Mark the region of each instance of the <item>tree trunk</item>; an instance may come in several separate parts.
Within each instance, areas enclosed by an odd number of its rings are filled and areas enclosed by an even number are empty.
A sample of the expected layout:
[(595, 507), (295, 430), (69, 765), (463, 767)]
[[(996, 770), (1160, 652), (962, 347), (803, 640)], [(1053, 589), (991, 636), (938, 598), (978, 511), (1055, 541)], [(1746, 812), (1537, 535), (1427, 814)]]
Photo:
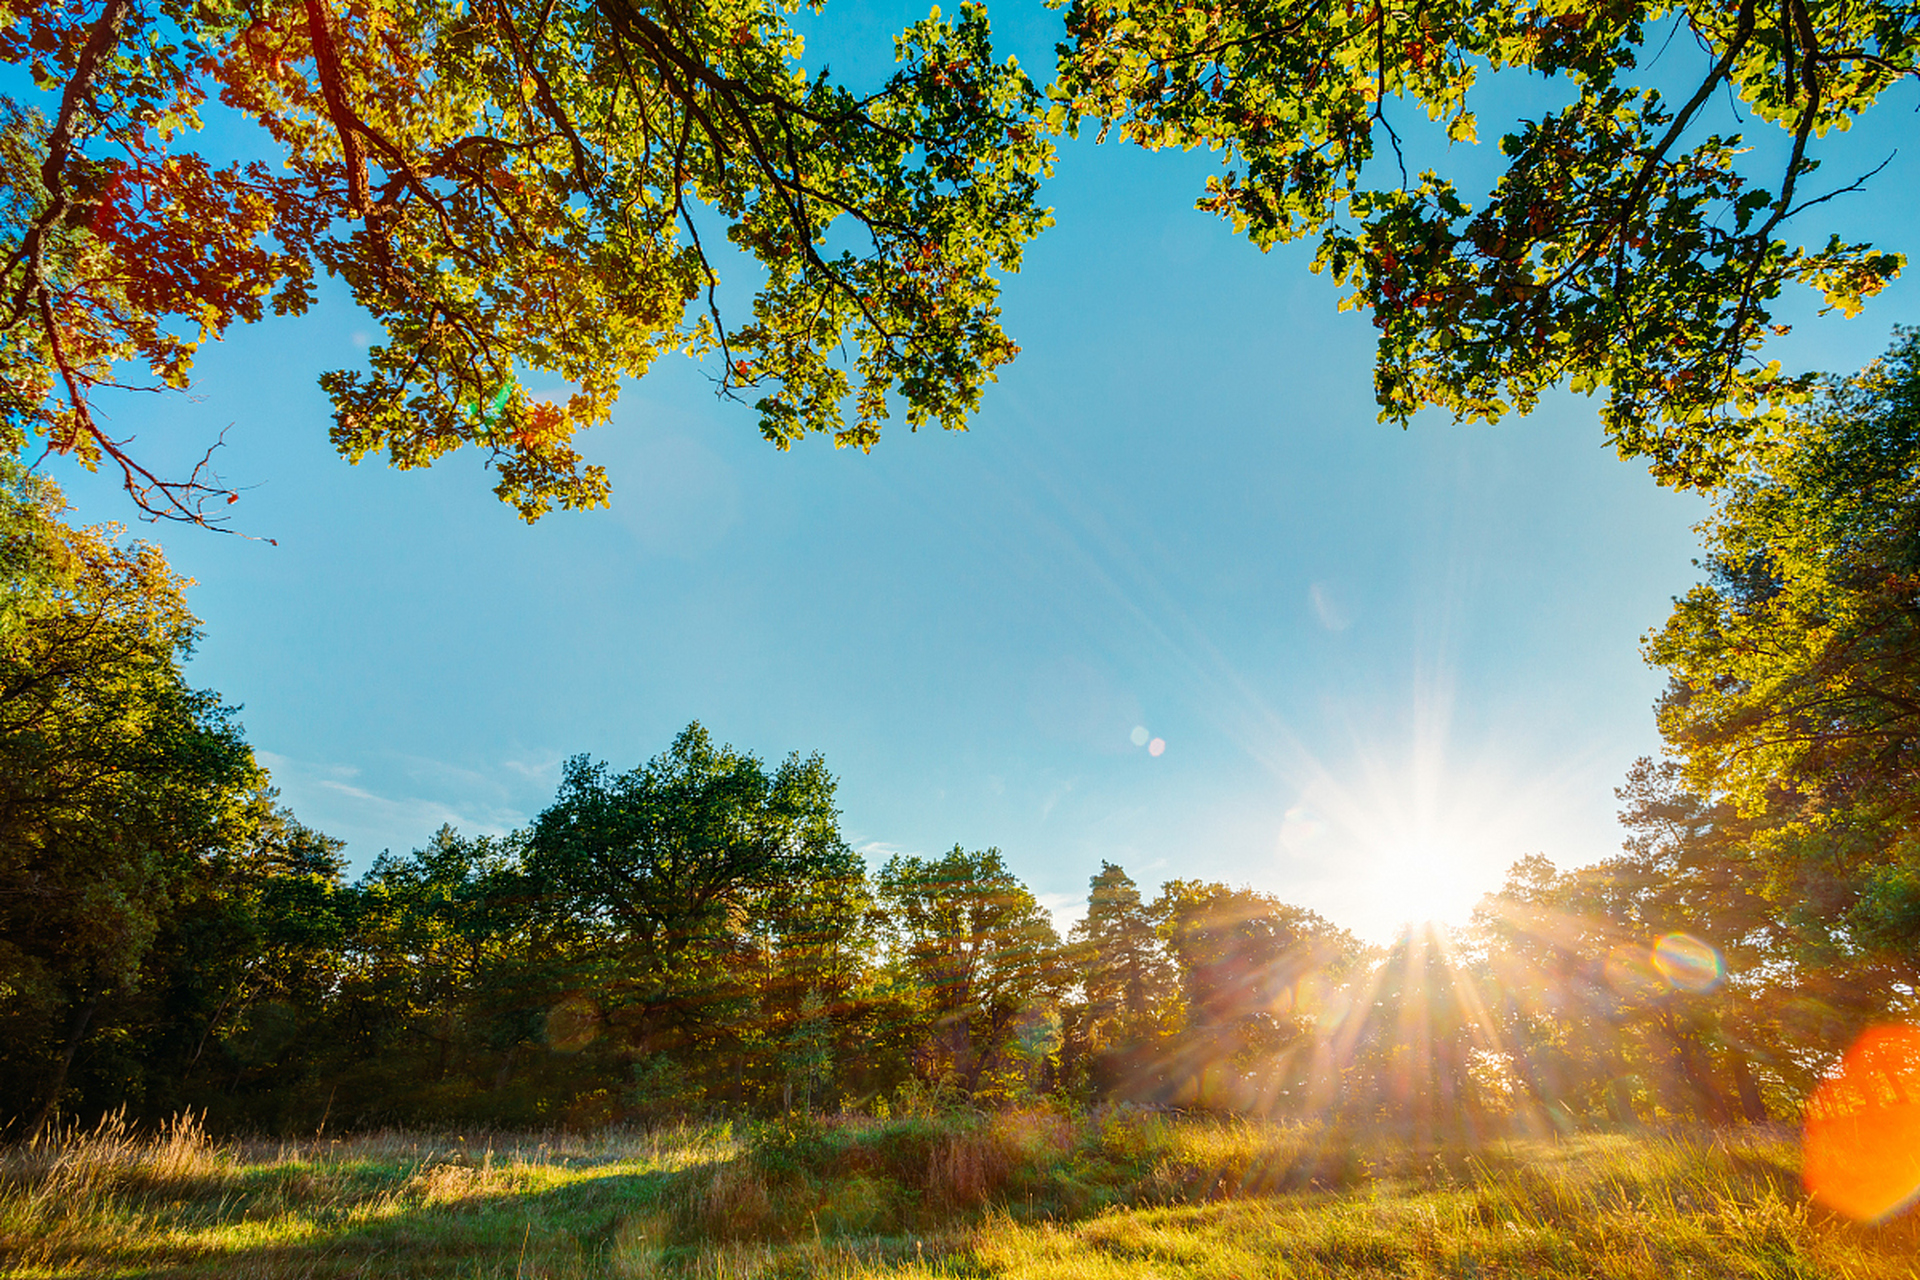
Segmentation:
[(1732, 1111), (1712, 1074), (1699, 1041), (1689, 1031), (1670, 1025), (1665, 1028), (1670, 1044), (1670, 1058), (1675, 1074), (1691, 1094), (1700, 1117), (1710, 1124), (1718, 1126), (1731, 1123)]
[(28, 1131), (30, 1136), (40, 1134), (56, 1112), (60, 1098), (63, 1094), (70, 1068), (80, 1044), (105, 994), (101, 992), (95, 994), (77, 1009), (45, 1099)]
[(1610, 1118), (1614, 1123), (1629, 1126), (1638, 1126), (1640, 1119), (1633, 1099), (1626, 1062), (1617, 1053), (1607, 1058), (1608, 1080), (1605, 1093), (1606, 1106)]
[(1640, 1121), (1627, 1078), (1623, 1074), (1612, 1077), (1607, 1087), (1607, 1105), (1610, 1116), (1617, 1124), (1637, 1127)]
[(1764, 1124), (1770, 1119), (1757, 1083), (1753, 1075), (1750, 1062), (1744, 1052), (1736, 1048), (1729, 1048), (1730, 1069), (1735, 1082), (1743, 1116), (1749, 1123)]

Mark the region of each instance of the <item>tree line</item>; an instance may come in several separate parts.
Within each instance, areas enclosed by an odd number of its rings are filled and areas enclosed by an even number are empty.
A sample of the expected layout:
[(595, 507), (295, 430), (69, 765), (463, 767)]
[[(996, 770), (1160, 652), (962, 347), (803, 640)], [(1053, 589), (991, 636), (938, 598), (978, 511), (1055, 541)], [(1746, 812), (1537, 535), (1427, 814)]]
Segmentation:
[(1833, 380), (1716, 490), (1701, 583), (1646, 644), (1673, 679), (1657, 710), (1670, 758), (1639, 763), (1619, 790), (1629, 840), (1618, 857), (1565, 872), (1540, 855), (1521, 860), (1464, 931), (1416, 929), (1374, 948), (1312, 912), (1251, 888), (1173, 879), (1150, 897), (1114, 863), (1091, 878), (1086, 915), (1064, 936), (996, 849), (896, 856), (874, 869), (843, 840), (827, 763), (795, 754), (772, 766), (689, 725), (661, 755), (625, 773), (581, 756), (566, 763), (553, 802), (523, 829), (496, 837), (441, 833), (348, 879), (340, 845), (285, 810), (218, 696), (189, 688), (180, 667), (198, 631), (177, 579), (153, 547), (67, 522), (52, 485), (10, 466), (0, 494), (0, 1115), (16, 1137), (54, 1119), (203, 1110), (216, 1125), (274, 1131), (391, 1123), (582, 1125), (694, 1113), (1110, 1101), (1340, 1120), (1432, 1134), (1685, 1118), (1715, 1123), (1791, 1116), (1855, 1033), (1876, 1021), (1920, 1017), (1920, 862), (1913, 766), (1920, 710), (1920, 334), (1902, 333), (1887, 357), (1852, 378)]

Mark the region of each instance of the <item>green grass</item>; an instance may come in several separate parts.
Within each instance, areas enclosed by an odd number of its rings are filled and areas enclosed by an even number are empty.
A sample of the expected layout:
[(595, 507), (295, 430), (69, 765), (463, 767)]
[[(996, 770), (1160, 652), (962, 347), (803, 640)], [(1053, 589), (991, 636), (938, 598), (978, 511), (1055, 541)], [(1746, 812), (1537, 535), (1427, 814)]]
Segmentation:
[(189, 1122), (146, 1138), (118, 1126), (0, 1153), (0, 1273), (9, 1276), (343, 1277), (837, 1277), (1060, 1277), (1069, 1280), (1291, 1277), (1920, 1277), (1920, 1229), (1913, 1216), (1877, 1227), (1837, 1221), (1803, 1196), (1791, 1134), (1750, 1130), (1708, 1135), (1617, 1134), (1434, 1150), (1289, 1125), (1125, 1115), (1092, 1122), (1033, 1112), (990, 1117), (788, 1121), (741, 1132), (722, 1124), (582, 1135), (372, 1134), (345, 1140), (215, 1144)]

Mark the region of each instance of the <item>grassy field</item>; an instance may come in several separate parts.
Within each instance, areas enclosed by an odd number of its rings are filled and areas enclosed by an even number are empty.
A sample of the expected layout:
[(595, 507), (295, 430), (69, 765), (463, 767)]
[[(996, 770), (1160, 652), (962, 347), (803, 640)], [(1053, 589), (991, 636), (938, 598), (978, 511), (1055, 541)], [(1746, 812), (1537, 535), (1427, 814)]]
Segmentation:
[(1902, 1277), (1920, 1280), (1920, 1225), (1913, 1215), (1876, 1227), (1834, 1220), (1800, 1191), (1792, 1135), (1751, 1130), (1703, 1135), (1613, 1134), (1434, 1151), (1303, 1127), (1134, 1115), (1076, 1121), (1041, 1111), (992, 1117), (793, 1121), (747, 1129), (695, 1126), (586, 1135), (381, 1134), (295, 1143), (213, 1143), (190, 1122), (145, 1138), (117, 1126), (0, 1154), (0, 1272), (9, 1276), (349, 1277), (900, 1277), (1209, 1277)]

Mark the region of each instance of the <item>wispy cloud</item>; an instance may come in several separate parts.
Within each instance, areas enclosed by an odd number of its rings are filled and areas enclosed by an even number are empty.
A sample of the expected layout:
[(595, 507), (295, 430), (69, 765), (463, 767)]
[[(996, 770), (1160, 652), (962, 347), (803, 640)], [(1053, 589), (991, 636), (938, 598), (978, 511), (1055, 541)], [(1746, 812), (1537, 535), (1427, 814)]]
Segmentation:
[(420, 848), (441, 826), (450, 825), (466, 834), (501, 834), (522, 824), (532, 815), (516, 798), (525, 788), (522, 774), (507, 764), (494, 772), (419, 756), (397, 755), (378, 763), (312, 761), (260, 749), (255, 755), (269, 771), (282, 800), (307, 824), (346, 842), (349, 859), (362, 869), (378, 851)]
[(1053, 893), (1036, 895), (1036, 901), (1051, 917), (1056, 930), (1063, 938), (1087, 913), (1087, 900), (1079, 895)]
[(1350, 628), (1352, 621), (1350, 612), (1343, 607), (1326, 584), (1315, 581), (1309, 588), (1308, 597), (1310, 607), (1320, 626), (1330, 632), (1340, 632)]
[(863, 840), (856, 834), (850, 834), (849, 843), (857, 853), (861, 855), (871, 869), (876, 869), (887, 860), (895, 856), (924, 857), (924, 853), (891, 842), (879, 840)]
[(550, 787), (557, 784), (560, 776), (560, 767), (567, 757), (557, 754), (529, 760), (504, 760), (501, 767), (526, 781)]
[(1040, 816), (1043, 822), (1050, 816), (1059, 802), (1074, 790), (1075, 784), (1074, 780), (1066, 780), (1054, 786), (1041, 803)]

